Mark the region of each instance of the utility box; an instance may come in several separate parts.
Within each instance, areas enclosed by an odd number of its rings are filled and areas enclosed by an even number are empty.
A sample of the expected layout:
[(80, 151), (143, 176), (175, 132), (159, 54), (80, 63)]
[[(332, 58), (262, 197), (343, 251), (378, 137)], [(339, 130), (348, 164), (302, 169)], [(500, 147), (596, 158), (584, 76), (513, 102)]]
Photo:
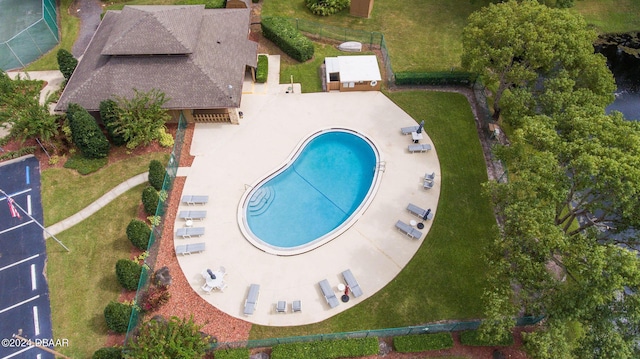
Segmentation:
[(374, 0), (351, 0), (350, 7), (350, 14), (354, 16), (360, 17), (369, 18), (373, 8)]

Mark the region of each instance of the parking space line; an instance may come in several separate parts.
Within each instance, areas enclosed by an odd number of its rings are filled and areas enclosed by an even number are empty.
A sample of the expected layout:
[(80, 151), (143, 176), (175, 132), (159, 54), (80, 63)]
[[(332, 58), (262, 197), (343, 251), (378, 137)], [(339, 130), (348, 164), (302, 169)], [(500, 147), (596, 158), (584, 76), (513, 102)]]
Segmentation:
[(12, 267), (23, 263), (31, 260), (38, 257), (41, 254), (36, 254), (34, 255), (21, 260), (0, 268), (0, 272), (7, 269)]
[(32, 210), (31, 195), (27, 195), (27, 213), (30, 215), (32, 215)]
[(33, 346), (28, 346), (30, 347), (25, 347), (25, 348), (17, 352), (11, 354), (0, 359), (7, 359), (12, 358), (24, 352), (33, 348), (35, 347)]
[(12, 231), (13, 230), (24, 226), (34, 222), (34, 220), (30, 220), (26, 222), (25, 222), (10, 228), (0, 231), (0, 235), (1, 234)]
[(31, 264), (31, 278), (32, 286), (31, 284), (32, 290), (33, 291), (35, 291), (37, 288), (36, 277), (35, 264)]
[(28, 303), (37, 299), (41, 296), (39, 295), (37, 295), (21, 302), (15, 304), (9, 307), (0, 310), (0, 314), (20, 306), (24, 304)]
[(35, 331), (34, 329), (35, 336), (41, 335), (40, 334), (39, 320), (38, 313), (38, 308), (37, 306), (33, 306), (33, 315), (34, 325)]
[[(12, 198), (25, 193), (32, 191), (32, 189), (30, 188), (24, 190), (12, 193), (13, 194), (8, 194), (10, 198), (11, 196)], [(3, 201), (7, 199), (7, 197), (6, 196), (2, 196), (1, 198), (0, 196), (0, 201)]]

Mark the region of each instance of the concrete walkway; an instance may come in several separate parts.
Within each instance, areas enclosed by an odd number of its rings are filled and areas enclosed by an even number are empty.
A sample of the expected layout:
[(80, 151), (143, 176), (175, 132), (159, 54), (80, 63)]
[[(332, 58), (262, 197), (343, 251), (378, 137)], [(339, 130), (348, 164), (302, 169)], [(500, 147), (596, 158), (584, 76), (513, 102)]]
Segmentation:
[(57, 223), (46, 228), (45, 238), (58, 234), (82, 221), (95, 213), (110, 202), (127, 191), (135, 187), (148, 181), (148, 172), (145, 172), (129, 179), (120, 184), (86, 207), (77, 213)]

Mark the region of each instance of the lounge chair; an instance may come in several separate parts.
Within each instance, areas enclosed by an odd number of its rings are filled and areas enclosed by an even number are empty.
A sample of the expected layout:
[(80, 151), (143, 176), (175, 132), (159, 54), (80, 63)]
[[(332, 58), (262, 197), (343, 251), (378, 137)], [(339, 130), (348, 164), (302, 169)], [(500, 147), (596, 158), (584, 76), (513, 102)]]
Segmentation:
[(320, 281), (319, 284), (321, 290), (330, 308), (332, 308), (336, 307), (339, 303), (338, 299), (336, 296), (327, 279)]
[(206, 216), (207, 212), (205, 211), (192, 211), (186, 210), (188, 211), (180, 211), (179, 213), (179, 217), (180, 219), (189, 220), (202, 220), (207, 217)]
[(184, 238), (199, 237), (203, 235), (204, 235), (205, 228), (203, 227), (186, 227), (184, 228), (178, 228), (176, 232), (176, 236), (179, 237)]
[(292, 311), (295, 312), (301, 312), (301, 300), (294, 300), (292, 303)]
[(275, 309), (276, 313), (286, 313), (286, 301), (278, 301), (276, 304)]
[(202, 252), (205, 250), (205, 243), (203, 242), (201, 243), (197, 243), (182, 245), (178, 245), (176, 248), (176, 254), (183, 255)]
[(432, 149), (432, 146), (429, 144), (413, 144), (408, 146), (408, 151), (412, 153), (417, 152), (424, 152)]
[(362, 295), (363, 293), (357, 281), (350, 270), (351, 269), (349, 269), (342, 272), (343, 277), (348, 287), (353, 294), (356, 298)]
[(435, 178), (435, 172), (431, 172), (433, 173), (426, 173), (424, 177), (424, 180), (428, 180), (433, 181)]
[(434, 181), (430, 180), (424, 180), (423, 184), (423, 188), (428, 189), (429, 189), (433, 188), (434, 184)]
[(256, 284), (251, 284), (249, 288), (248, 294), (246, 300), (245, 299), (244, 311), (244, 315), (251, 315), (254, 313), (257, 303), (259, 295), (259, 292), (260, 286)]
[(408, 135), (412, 133), (412, 132), (416, 132), (419, 128), (419, 126), (412, 126), (410, 127), (405, 127), (401, 128), (401, 133), (404, 135)]
[(205, 195), (186, 195), (182, 196), (182, 202), (187, 204), (190, 205), (200, 204), (204, 204), (208, 203), (209, 196)]
[(405, 223), (400, 220), (398, 220), (395, 226), (402, 232), (406, 234), (408, 236), (414, 239), (418, 239), (422, 237), (422, 232), (414, 228), (410, 225)]
[(426, 213), (428, 211), (411, 203), (409, 203), (407, 207), (407, 209), (408, 211), (416, 216), (422, 218)]

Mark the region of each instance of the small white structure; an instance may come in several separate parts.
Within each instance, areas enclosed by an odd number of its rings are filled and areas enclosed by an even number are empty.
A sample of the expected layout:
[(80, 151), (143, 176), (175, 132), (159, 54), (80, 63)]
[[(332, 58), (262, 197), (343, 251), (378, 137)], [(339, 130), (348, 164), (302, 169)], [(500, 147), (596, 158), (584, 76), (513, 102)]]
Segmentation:
[(337, 90), (342, 91), (379, 91), (381, 87), (381, 76), (376, 55), (355, 55), (353, 56), (347, 56), (329, 57), (325, 58), (325, 65), (326, 87), (327, 91)]

